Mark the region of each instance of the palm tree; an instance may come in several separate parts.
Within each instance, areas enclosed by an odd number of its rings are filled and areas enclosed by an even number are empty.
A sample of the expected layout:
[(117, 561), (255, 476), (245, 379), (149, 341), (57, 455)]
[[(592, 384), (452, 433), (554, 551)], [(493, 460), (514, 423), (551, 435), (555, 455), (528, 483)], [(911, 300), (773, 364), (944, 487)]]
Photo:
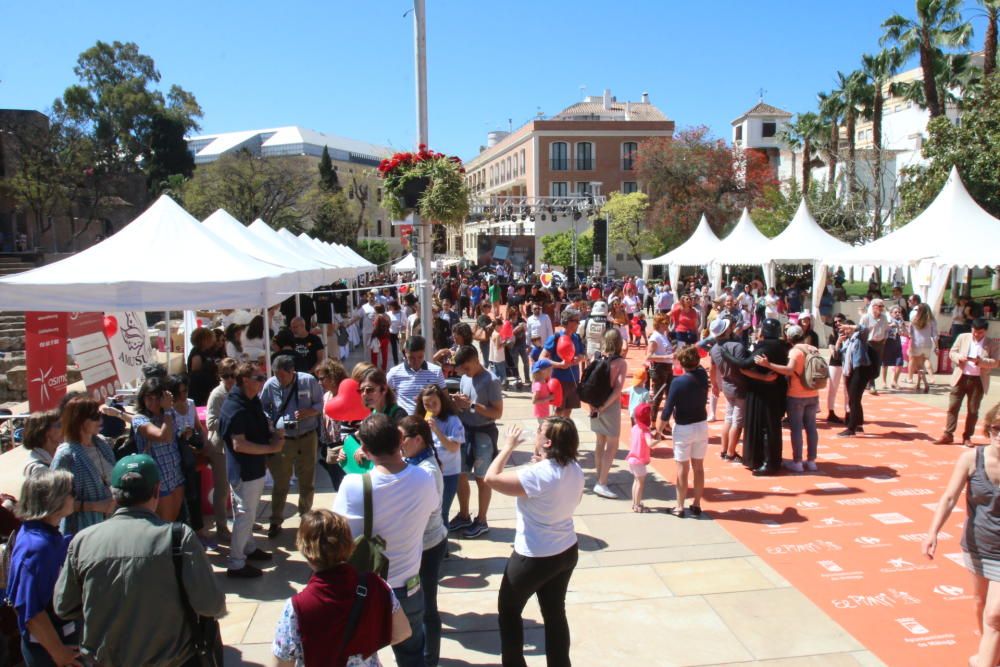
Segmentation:
[(984, 54), (984, 63), (983, 72), (984, 76), (989, 76), (995, 70), (997, 63), (998, 29), (998, 21), (1000, 21), (1000, 0), (976, 0), (983, 9), (977, 10), (976, 14), (985, 16), (987, 22), (983, 48)]
[(862, 115), (872, 123), (873, 159), (873, 238), (880, 238), (881, 234), (883, 189), (882, 159), (883, 155), (882, 134), (882, 122), (885, 93), (891, 95), (895, 92), (890, 81), (903, 61), (901, 53), (895, 49), (888, 49), (874, 55), (866, 54), (862, 56), (862, 70), (866, 83), (864, 93)]
[(939, 97), (935, 74), (935, 61), (942, 47), (964, 47), (969, 44), (972, 34), (972, 25), (963, 20), (961, 12), (962, 0), (916, 0), (917, 19), (909, 19), (898, 14), (891, 15), (882, 25), (884, 32), (880, 44), (892, 43), (897, 45), (904, 58), (918, 52), (923, 76), (924, 99), (931, 118), (943, 115), (944, 107)]
[[(970, 55), (963, 53), (945, 53), (937, 49), (934, 61), (934, 78), (940, 104), (946, 109), (948, 104), (961, 107), (963, 98), (969, 93), (978, 90), (981, 85), (984, 74), (981, 70), (973, 66)], [(927, 107), (923, 83), (920, 80), (897, 84), (896, 94), (922, 107)]]
[(787, 144), (794, 149), (802, 148), (801, 184), (803, 196), (808, 194), (810, 179), (810, 171), (812, 167), (812, 155), (814, 148), (822, 133), (823, 126), (817, 114), (810, 112), (798, 114), (793, 122), (789, 123), (783, 132), (782, 137)]
[(846, 107), (843, 100), (835, 90), (828, 93), (820, 92), (818, 98), (821, 120), (829, 128), (829, 137), (822, 142), (822, 147), (827, 156), (827, 191), (832, 192), (835, 186), (836, 170), (839, 155), (840, 123)]
[(847, 159), (846, 172), (848, 193), (852, 199), (857, 191), (856, 168), (856, 123), (858, 110), (861, 105), (862, 94), (864, 87), (864, 77), (862, 73), (856, 70), (847, 75), (838, 71), (837, 76), (838, 82), (833, 94), (840, 98), (844, 106), (843, 116), (847, 139)]

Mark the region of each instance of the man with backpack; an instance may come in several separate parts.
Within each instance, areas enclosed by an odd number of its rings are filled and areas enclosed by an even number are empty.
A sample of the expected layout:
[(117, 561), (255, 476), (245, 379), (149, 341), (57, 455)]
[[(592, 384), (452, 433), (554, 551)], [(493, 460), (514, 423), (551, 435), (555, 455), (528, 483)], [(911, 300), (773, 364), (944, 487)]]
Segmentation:
[[(817, 471), (816, 461), (818, 446), (818, 433), (816, 419), (819, 408), (819, 391), (826, 387), (830, 370), (816, 347), (805, 342), (806, 336), (801, 326), (792, 325), (786, 328), (786, 337), (792, 348), (789, 353), (787, 366), (770, 363), (764, 355), (754, 358), (758, 365), (788, 377), (786, 407), (791, 425), (793, 460), (785, 463), (785, 468), (794, 472)], [(803, 463), (803, 428), (806, 434), (807, 458)]]
[[(397, 664), (402, 667), (424, 667), (424, 632), (423, 627), (424, 599), (420, 581), (420, 567), (423, 548), (423, 534), (433, 510), (440, 505), (441, 500), (432, 476), (424, 468), (407, 464), (402, 457), (399, 428), (386, 415), (375, 413), (361, 423), (357, 435), (365, 454), (374, 464), (372, 471), (363, 475), (346, 475), (334, 500), (333, 511), (347, 519), (353, 536), (365, 536), (366, 503), (371, 513), (371, 536), (377, 536), (384, 541), (384, 555), (389, 562), (386, 580), (407, 616), (412, 633), (410, 638), (392, 647)], [(365, 489), (365, 477), (370, 480), (369, 490)], [(370, 503), (365, 502), (366, 490)]]

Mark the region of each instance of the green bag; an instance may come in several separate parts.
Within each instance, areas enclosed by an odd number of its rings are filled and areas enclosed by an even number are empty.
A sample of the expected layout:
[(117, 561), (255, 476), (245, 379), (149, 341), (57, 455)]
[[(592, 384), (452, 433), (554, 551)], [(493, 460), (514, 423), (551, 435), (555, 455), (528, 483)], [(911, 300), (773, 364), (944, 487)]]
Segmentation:
[(382, 578), (386, 580), (389, 566), (389, 561), (385, 554), (386, 544), (385, 539), (378, 535), (372, 535), (373, 527), (373, 517), (372, 486), (370, 474), (366, 472), (363, 476), (364, 510), (364, 535), (355, 538), (353, 551), (348, 561), (359, 573), (374, 572)]

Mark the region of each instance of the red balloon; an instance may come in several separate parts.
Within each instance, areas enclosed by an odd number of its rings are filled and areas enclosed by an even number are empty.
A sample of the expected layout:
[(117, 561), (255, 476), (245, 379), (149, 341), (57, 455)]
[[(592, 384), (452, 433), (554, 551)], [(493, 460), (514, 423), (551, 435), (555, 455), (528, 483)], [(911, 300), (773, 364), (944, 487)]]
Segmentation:
[(202, 328), (204, 326), (203, 321), (201, 318), (197, 318), (196, 321), (196, 325), (198, 328)]
[(672, 366), (672, 372), (674, 376), (680, 376), (684, 375), (684, 369), (680, 363), (675, 360)]
[(118, 331), (118, 323), (116, 318), (112, 315), (105, 315), (103, 319), (103, 329), (107, 339), (109, 339), (115, 335)]
[(513, 338), (513, 325), (509, 320), (505, 320), (500, 328), (500, 334), (502, 338), (506, 339)]
[(371, 410), (365, 406), (362, 400), (358, 382), (351, 378), (343, 379), (338, 387), (337, 395), (330, 398), (324, 403), (324, 413), (331, 419), (337, 421), (356, 421), (361, 420), (371, 414)]
[(699, 346), (697, 347), (698, 353), (700, 358), (704, 358), (708, 356), (708, 351), (703, 347)]
[(561, 335), (557, 343), (556, 350), (561, 360), (568, 362), (572, 361), (576, 355), (576, 347), (571, 337), (567, 335)]
[(559, 380), (555, 378), (550, 378), (547, 382), (547, 386), (552, 396), (551, 401), (551, 405), (558, 409), (562, 406), (564, 396), (562, 386)]

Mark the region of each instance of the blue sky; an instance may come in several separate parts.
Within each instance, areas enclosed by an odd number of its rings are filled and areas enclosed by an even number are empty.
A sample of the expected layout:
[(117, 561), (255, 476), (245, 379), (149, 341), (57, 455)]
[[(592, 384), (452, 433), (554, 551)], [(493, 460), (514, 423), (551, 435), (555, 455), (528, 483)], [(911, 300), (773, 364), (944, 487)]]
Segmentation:
[[(792, 112), (814, 109), (816, 92), (833, 87), (836, 71), (856, 68), (862, 53), (877, 50), (881, 21), (895, 11), (912, 15), (914, 0), (715, 0), (621, 0), (612, 3), (587, 0), (508, 0), (499, 4), (472, 0), (427, 0), (430, 142), (435, 149), (472, 158), (490, 130), (520, 125), (538, 112), (555, 113), (587, 94), (598, 95), (607, 87), (621, 100), (638, 100), (643, 90), (679, 127), (706, 124), (716, 136), (729, 137), (730, 121), (757, 102), (757, 89), (765, 89), (765, 101)], [(175, 82), (194, 93), (204, 109), (203, 132), (220, 132), (293, 124), (399, 148), (410, 148), (415, 140), (412, 18), (402, 16), (412, 5), (406, 0), (239, 2), (232, 0), (179, 0), (163, 3), (64, 0), (56, 3), (6, 2), (3, 12), (6, 29), (0, 44), (0, 107), (44, 109), (75, 79), (72, 69), (79, 53), (99, 40), (133, 41), (156, 61), (166, 87)], [(974, 17), (974, 48), (981, 48), (984, 20)]]

